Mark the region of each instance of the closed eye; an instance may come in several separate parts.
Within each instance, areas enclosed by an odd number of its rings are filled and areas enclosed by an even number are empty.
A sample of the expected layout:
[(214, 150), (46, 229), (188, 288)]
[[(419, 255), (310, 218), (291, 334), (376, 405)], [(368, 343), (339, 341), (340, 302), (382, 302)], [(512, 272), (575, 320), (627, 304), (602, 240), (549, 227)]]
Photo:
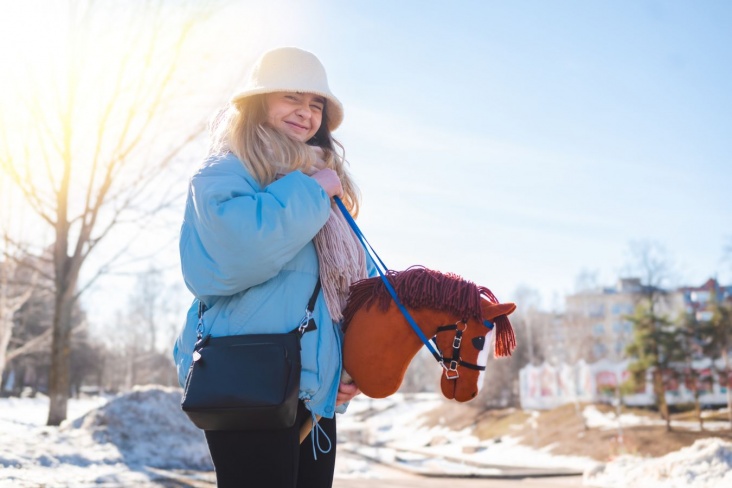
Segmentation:
[(319, 96), (315, 96), (312, 100), (311, 105), (311, 109), (321, 111), (324, 109), (325, 103), (326, 103), (325, 98)]

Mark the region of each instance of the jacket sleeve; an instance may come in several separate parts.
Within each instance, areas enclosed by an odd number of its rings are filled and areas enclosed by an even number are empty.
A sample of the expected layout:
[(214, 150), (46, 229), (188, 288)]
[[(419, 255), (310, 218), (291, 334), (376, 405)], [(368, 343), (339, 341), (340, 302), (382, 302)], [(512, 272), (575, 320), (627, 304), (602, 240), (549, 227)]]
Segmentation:
[(198, 297), (233, 295), (272, 278), (311, 240), (328, 219), (330, 210), (329, 197), (316, 181), (300, 172), (292, 172), (264, 188), (260, 189), (238, 160), (206, 166), (191, 179), (184, 224), (181, 233), (180, 249), (183, 275), (189, 289)]

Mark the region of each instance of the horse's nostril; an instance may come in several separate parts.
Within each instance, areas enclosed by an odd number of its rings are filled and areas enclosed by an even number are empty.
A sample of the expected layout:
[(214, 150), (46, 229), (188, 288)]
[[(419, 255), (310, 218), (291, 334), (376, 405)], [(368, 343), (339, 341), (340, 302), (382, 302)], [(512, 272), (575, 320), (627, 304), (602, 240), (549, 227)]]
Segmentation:
[(472, 339), (472, 343), (475, 348), (475, 349), (479, 350), (483, 350), (483, 349), (485, 345), (485, 336), (479, 336)]

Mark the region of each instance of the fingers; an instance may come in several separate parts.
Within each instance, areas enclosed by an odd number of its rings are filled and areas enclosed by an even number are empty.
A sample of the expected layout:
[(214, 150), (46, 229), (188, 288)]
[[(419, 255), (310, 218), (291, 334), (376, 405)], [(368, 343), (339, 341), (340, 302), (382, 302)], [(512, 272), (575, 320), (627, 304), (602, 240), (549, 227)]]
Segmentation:
[(334, 170), (326, 168), (313, 173), (312, 178), (316, 180), (328, 195), (330, 197), (338, 196), (342, 198), (343, 190), (339, 177)]
[(361, 393), (360, 389), (353, 383), (345, 383), (341, 382), (339, 385), (339, 388), (336, 401), (336, 405), (340, 405), (349, 401), (353, 399), (357, 395)]
[(345, 383), (341, 382), (339, 385), (339, 392), (345, 394), (351, 394), (355, 396), (356, 394), (360, 393), (360, 390), (355, 383)]
[(339, 406), (345, 403), (349, 402), (358, 394), (360, 394), (360, 390), (358, 393), (351, 395), (347, 395), (339, 393), (337, 396), (336, 402), (336, 406)]

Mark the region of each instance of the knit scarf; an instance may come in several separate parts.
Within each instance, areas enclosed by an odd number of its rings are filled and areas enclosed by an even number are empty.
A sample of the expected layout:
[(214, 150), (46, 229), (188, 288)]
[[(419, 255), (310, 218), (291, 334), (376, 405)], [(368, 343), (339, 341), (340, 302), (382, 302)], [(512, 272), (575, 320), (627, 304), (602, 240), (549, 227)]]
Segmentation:
[(316, 235), (314, 241), (319, 261), (319, 271), (324, 297), (330, 314), (334, 321), (340, 322), (343, 317), (342, 312), (345, 308), (351, 284), (367, 277), (365, 252), (344, 217), (336, 207), (331, 206), (329, 219)]
[[(342, 214), (336, 206), (332, 203), (328, 220), (313, 239), (319, 262), (319, 272), (323, 294), (329, 313), (334, 321), (339, 322), (344, 318), (342, 312), (345, 308), (351, 284), (367, 277), (366, 259), (364, 250)], [(278, 173), (278, 177), (288, 172), (284, 170)]]

